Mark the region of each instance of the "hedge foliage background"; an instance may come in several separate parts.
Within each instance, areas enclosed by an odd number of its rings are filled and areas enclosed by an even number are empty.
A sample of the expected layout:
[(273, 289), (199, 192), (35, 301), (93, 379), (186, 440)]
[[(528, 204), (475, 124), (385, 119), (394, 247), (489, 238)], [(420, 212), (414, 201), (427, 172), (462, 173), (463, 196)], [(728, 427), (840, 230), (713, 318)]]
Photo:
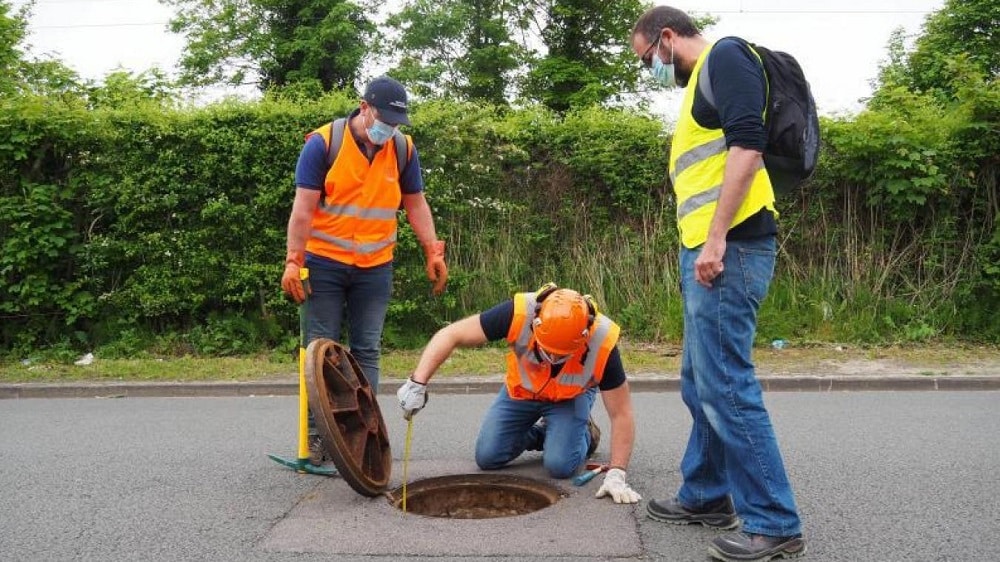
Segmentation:
[[(292, 346), (297, 336), (296, 307), (282, 295), (279, 285), (296, 161), (305, 133), (356, 106), (354, 97), (336, 93), (311, 101), (274, 99), (177, 109), (144, 102), (113, 109), (93, 108), (51, 97), (21, 96), (0, 101), (0, 355), (18, 354), (45, 346), (71, 351), (96, 350), (110, 357), (146, 352), (232, 354)], [(415, 107), (412, 127), (440, 237), (447, 241), (451, 280), (444, 298), (430, 297), (421, 254), (407, 225), (402, 227), (397, 253), (396, 282), (384, 340), (387, 346), (420, 346), (439, 326), (550, 280), (592, 293), (634, 342), (678, 340), (681, 322), (676, 263), (677, 234), (666, 168), (669, 139), (664, 123), (642, 112), (593, 107), (559, 116), (539, 106), (511, 109), (435, 100)], [(900, 89), (889, 102), (850, 118), (822, 121), (824, 143), (820, 171), (802, 191), (781, 200), (779, 271), (762, 314), (758, 338), (880, 342), (946, 338), (1000, 342), (1000, 197), (998, 193), (1000, 97), (995, 84), (972, 75), (952, 103), (938, 103)]]

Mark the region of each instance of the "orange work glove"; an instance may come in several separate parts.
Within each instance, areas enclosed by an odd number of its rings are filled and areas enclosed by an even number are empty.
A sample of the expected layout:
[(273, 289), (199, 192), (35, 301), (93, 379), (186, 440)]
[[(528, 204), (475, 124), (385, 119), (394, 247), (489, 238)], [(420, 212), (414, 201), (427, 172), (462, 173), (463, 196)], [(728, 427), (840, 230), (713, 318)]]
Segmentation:
[(429, 280), (434, 283), (432, 290), (433, 294), (437, 296), (443, 293), (447, 281), (448, 273), (447, 267), (445, 263), (445, 241), (437, 240), (423, 246), (426, 259), (426, 270)]
[(302, 282), (300, 279), (300, 270), (304, 265), (304, 251), (297, 251), (289, 250), (286, 255), (285, 266), (281, 281), (282, 290), (298, 303), (302, 303), (305, 299), (305, 295)]

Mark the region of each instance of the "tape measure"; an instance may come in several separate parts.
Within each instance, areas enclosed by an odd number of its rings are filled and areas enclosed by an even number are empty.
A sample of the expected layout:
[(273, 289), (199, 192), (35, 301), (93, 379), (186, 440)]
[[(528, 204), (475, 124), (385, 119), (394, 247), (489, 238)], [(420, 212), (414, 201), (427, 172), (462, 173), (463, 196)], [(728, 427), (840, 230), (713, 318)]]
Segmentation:
[(407, 492), (408, 470), (408, 463), (410, 455), (410, 449), (412, 436), (413, 420), (411, 416), (408, 422), (404, 448), (403, 476), (402, 497), (402, 510), (405, 514), (407, 511)]

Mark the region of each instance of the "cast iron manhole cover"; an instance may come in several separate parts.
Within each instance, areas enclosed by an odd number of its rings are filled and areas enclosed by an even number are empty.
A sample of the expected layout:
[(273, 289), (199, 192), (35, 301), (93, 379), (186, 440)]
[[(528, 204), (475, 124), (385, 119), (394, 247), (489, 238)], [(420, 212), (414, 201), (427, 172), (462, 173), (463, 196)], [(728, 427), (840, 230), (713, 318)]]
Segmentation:
[(347, 349), (333, 340), (317, 339), (310, 343), (306, 351), (305, 375), (310, 409), (314, 417), (323, 445), (343, 479), (358, 493), (371, 497), (378, 495), (387, 487), (391, 471), (392, 459), (387, 431), (374, 393), (357, 362)]
[[(553, 505), (564, 496), (559, 489), (542, 482), (518, 476), (498, 474), (465, 474), (430, 478), (408, 483), (406, 491), (407, 512), (426, 516), (459, 519), (481, 519), (516, 516), (531, 513)], [(403, 491), (401, 487), (386, 494), (395, 507), (402, 509)]]

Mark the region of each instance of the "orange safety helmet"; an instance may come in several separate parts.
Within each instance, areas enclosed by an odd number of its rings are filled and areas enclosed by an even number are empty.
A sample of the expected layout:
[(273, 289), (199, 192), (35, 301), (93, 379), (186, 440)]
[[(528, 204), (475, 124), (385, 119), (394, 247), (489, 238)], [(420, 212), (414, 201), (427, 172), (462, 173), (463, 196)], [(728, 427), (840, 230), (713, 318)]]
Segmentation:
[(596, 306), (589, 295), (583, 295), (571, 289), (560, 289), (552, 282), (540, 288), (536, 298), (535, 316), (532, 322), (535, 338), (538, 345), (551, 355), (559, 356), (571, 354), (585, 344), (589, 337), (591, 327), (597, 315)]

